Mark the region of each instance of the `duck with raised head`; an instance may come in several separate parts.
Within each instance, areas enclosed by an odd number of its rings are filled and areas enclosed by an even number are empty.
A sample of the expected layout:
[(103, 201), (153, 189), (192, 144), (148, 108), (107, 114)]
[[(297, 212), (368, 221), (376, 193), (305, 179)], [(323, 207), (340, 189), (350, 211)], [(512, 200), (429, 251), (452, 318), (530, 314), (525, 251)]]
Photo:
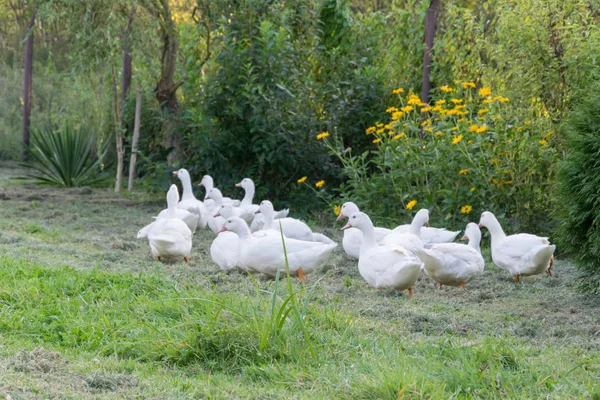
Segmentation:
[(349, 217), (348, 222), (341, 230), (356, 228), (362, 232), (363, 236), (361, 244), (358, 264), (359, 272), (368, 284), (376, 288), (387, 288), (401, 291), (408, 290), (410, 296), (413, 297), (413, 287), (420, 274), (422, 263), (420, 259), (412, 254), (403, 247), (395, 244), (378, 244), (373, 223), (366, 213), (356, 212)]
[(485, 210), (480, 217), (479, 227), (484, 227), (489, 230), (491, 237), (491, 245), (492, 259), (495, 265), (511, 274), (517, 284), (520, 281), (520, 277), (541, 274), (545, 272), (548, 276), (552, 275), (552, 267), (554, 260), (553, 254), (556, 246), (550, 244), (549, 238), (525, 233), (520, 233), (507, 236), (503, 230), (499, 222), (493, 213)]
[(476, 223), (470, 223), (466, 226), (465, 233), (461, 240), (468, 240), (468, 244), (450, 243), (445, 243), (435, 244), (429, 249), (420, 249), (417, 254), (424, 264), (424, 270), (437, 284), (438, 288), (443, 285), (463, 287), (475, 277), (483, 272), (485, 263), (480, 250), (481, 231)]
[(193, 193), (190, 174), (186, 169), (182, 168), (173, 172), (173, 175), (180, 179), (182, 186), (182, 191), (181, 200), (178, 205), (179, 209), (187, 211), (198, 216), (198, 227), (204, 230), (207, 222), (204, 217), (207, 211), (202, 201), (198, 200)]
[[(355, 228), (348, 228), (344, 230), (342, 244), (345, 252), (350, 258), (358, 259), (363, 235), (359, 229)], [(360, 211), (359, 207), (353, 202), (345, 202), (340, 209), (340, 213), (337, 218), (337, 221), (341, 221), (345, 218), (349, 218), (353, 214)], [(391, 233), (390, 229), (378, 227), (374, 227), (376, 240), (380, 245), (384, 237)]]

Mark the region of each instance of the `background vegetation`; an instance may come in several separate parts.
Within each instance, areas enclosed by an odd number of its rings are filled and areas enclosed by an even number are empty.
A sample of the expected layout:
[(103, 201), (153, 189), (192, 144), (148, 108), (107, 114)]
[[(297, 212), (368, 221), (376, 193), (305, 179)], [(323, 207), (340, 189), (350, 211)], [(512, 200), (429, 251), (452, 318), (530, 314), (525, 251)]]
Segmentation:
[[(389, 107), (405, 107), (411, 93), (420, 93), (423, 67), (425, 15), (431, 2), (424, 0), (275, 0), (240, 1), (174, 0), (96, 0), (83, 3), (0, 0), (0, 159), (16, 159), (20, 152), (23, 44), (30, 15), (35, 11), (32, 128), (48, 131), (54, 127), (93, 128), (100, 149), (122, 131), (128, 156), (133, 128), (134, 90), (125, 91), (127, 74), (122, 67), (126, 55), (132, 58), (133, 83), (140, 83), (143, 91), (142, 130), (137, 170), (140, 182), (149, 190), (164, 190), (172, 180), (171, 169), (186, 166), (195, 181), (208, 172), (227, 195), (239, 196), (232, 185), (246, 175), (257, 181), (257, 197), (274, 199), (277, 207), (292, 206), (296, 215), (305, 216), (327, 210), (350, 197), (369, 209), (379, 223), (405, 222), (411, 213), (404, 206), (414, 198), (419, 206), (433, 207), (432, 223), (460, 229), (484, 208), (496, 212), (510, 229), (552, 233), (557, 221), (539, 216), (553, 214), (557, 160), (569, 150), (558, 129), (588, 85), (598, 79), (597, 55), (600, 49), (600, 4), (595, 0), (530, 0), (440, 1), (432, 57), (431, 79), (433, 100), (446, 100), (446, 109), (455, 95), (469, 103), (463, 122), (455, 115), (429, 114), (431, 125), (425, 127), (416, 109), (406, 114), (391, 136), (379, 143), (365, 131), (370, 127), (390, 123)], [(116, 154), (111, 144), (109, 152), (100, 162), (110, 166)], [(328, 131), (331, 146), (324, 146), (315, 136)], [(473, 125), (487, 127), (476, 135), (469, 131)], [(478, 95), (482, 88), (491, 88), (491, 96)], [(404, 131), (404, 141), (391, 140)], [(454, 145), (450, 136), (464, 138)], [(475, 85), (463, 90), (463, 82)], [(402, 87), (401, 97), (392, 91)], [(296, 183), (306, 175), (305, 185)], [(445, 85), (456, 91), (443, 92)], [(323, 181), (317, 192), (314, 184)]]

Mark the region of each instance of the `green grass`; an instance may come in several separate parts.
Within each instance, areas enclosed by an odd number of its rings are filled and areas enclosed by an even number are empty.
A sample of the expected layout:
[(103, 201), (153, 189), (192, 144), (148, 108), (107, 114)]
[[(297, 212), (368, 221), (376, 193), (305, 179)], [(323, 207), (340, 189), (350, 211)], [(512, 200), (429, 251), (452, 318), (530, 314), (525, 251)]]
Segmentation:
[[(196, 233), (191, 263), (162, 264), (151, 259), (147, 243), (134, 241), (136, 232), (163, 205), (141, 193), (121, 198), (107, 191), (63, 190), (16, 185), (5, 178), (12, 170), (0, 168), (0, 266), (0, 396), (10, 394), (12, 398), (300, 398), (379, 399), (418, 398), (600, 398), (600, 299), (578, 293), (575, 271), (566, 260), (557, 261), (555, 278), (527, 277), (521, 285), (512, 284), (510, 276), (488, 264), (484, 275), (470, 284), (467, 291), (449, 287), (437, 292), (429, 281), (419, 280), (414, 298), (369, 288), (358, 274), (356, 263), (346, 258), (340, 248), (322, 271), (308, 277), (306, 284), (249, 277), (242, 273), (224, 273), (211, 263), (208, 253), (212, 233)], [(290, 311), (289, 291), (294, 291), (299, 313)], [(324, 230), (340, 237), (333, 222)]]

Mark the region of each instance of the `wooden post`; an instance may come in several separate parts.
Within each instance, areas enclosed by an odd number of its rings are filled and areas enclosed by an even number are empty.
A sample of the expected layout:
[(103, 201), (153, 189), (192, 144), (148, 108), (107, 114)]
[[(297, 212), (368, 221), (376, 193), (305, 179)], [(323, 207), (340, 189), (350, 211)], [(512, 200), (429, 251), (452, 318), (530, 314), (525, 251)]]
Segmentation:
[(425, 39), (423, 69), (422, 84), (421, 101), (424, 103), (428, 103), (430, 99), (431, 82), (430, 81), (430, 73), (432, 58), (432, 51), (436, 30), (437, 20), (436, 15), (438, 4), (438, 0), (431, 0), (426, 16)]
[(133, 187), (133, 181), (135, 177), (135, 165), (137, 156), (138, 148), (138, 142), (140, 133), (141, 113), (142, 97), (141, 86), (138, 81), (137, 85), (136, 100), (134, 130), (130, 160), (129, 172), (128, 187), (128, 191), (132, 191)]
[(32, 80), (32, 68), (33, 46), (33, 31), (36, 15), (36, 10), (34, 9), (28, 25), (25, 44), (24, 71), (24, 81), (23, 86), (24, 90), (23, 95), (23, 110), (22, 133), (22, 139), (24, 146), (22, 152), (22, 160), (25, 161), (28, 159), (28, 148), (30, 140), (30, 126), (31, 104)]

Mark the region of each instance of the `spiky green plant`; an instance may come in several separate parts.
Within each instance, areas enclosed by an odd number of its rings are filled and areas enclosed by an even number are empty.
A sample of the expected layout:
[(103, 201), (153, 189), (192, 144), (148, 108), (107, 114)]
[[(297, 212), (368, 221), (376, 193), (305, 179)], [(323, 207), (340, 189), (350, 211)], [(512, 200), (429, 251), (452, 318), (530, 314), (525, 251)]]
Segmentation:
[(102, 173), (102, 159), (108, 149), (107, 142), (95, 152), (97, 143), (95, 135), (87, 133), (83, 129), (73, 130), (66, 126), (64, 128), (56, 129), (32, 130), (32, 140), (28, 150), (30, 161), (21, 164), (31, 172), (28, 177), (33, 179), (42, 184), (61, 187), (70, 187), (87, 186), (97, 184), (107, 179), (106, 175)]
[(558, 237), (561, 250), (572, 255), (582, 275), (582, 288), (587, 291), (598, 293), (600, 289), (600, 151), (600, 95), (597, 84), (584, 98), (564, 122), (562, 128), (565, 141), (566, 156), (559, 165), (558, 185), (559, 200), (561, 204), (558, 213), (560, 220), (558, 231)]

